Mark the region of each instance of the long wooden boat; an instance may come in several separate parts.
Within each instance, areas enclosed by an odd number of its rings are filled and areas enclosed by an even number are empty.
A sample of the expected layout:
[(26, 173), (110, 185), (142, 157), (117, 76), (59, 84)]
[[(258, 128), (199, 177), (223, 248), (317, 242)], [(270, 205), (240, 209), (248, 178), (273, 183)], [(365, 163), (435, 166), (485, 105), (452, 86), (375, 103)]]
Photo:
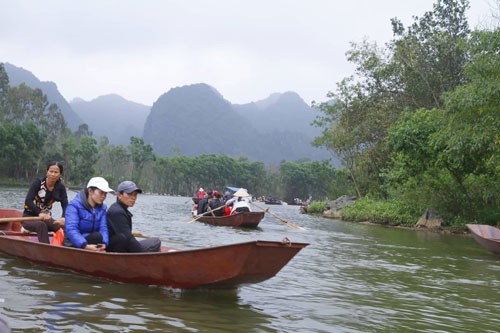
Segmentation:
[(197, 218), (198, 221), (213, 225), (221, 226), (240, 227), (251, 228), (255, 228), (259, 225), (260, 221), (264, 218), (265, 212), (242, 212), (232, 215), (222, 216), (218, 217), (207, 214), (203, 216)]
[(265, 204), (270, 205), (281, 205), (283, 204), (281, 200), (272, 198), (273, 199), (265, 199)]
[[(293, 243), (285, 239), (281, 241), (263, 241), (259, 240), (205, 248), (185, 250), (162, 246), (160, 253), (114, 253), (96, 252), (66, 247), (55, 246), (38, 242), (36, 235), (19, 232), (19, 222), (0, 223), (4, 230), (0, 230), (0, 252), (38, 264), (123, 283), (128, 283), (163, 286), (182, 289), (205, 288), (236, 288), (241, 285), (261, 282), (275, 276), (308, 243)], [(12, 217), (15, 210), (0, 210), (0, 218)]]
[(478, 243), (487, 250), (493, 253), (500, 254), (500, 229), (493, 226), (488, 225), (476, 224), (467, 224), (468, 229), (470, 230), (472, 235), (476, 241)]

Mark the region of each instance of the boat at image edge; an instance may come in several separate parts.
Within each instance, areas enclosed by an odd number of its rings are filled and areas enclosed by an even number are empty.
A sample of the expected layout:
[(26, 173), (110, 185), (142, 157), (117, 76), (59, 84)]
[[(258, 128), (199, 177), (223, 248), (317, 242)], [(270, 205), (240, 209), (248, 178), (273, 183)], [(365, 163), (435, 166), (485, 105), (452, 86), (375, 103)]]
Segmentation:
[(467, 224), (468, 229), (470, 230), (473, 237), (476, 241), (480, 245), (487, 250), (493, 253), (500, 254), (500, 229), (493, 226), (480, 224)]

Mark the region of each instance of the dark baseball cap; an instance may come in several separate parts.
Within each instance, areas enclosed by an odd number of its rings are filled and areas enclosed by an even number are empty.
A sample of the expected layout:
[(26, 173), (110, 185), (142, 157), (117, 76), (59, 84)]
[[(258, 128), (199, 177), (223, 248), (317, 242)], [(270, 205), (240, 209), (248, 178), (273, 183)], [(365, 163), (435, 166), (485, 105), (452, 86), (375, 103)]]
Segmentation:
[(124, 192), (128, 194), (129, 194), (136, 191), (136, 192), (141, 193), (143, 192), (134, 182), (130, 181), (124, 181), (120, 183), (117, 188), (117, 192)]

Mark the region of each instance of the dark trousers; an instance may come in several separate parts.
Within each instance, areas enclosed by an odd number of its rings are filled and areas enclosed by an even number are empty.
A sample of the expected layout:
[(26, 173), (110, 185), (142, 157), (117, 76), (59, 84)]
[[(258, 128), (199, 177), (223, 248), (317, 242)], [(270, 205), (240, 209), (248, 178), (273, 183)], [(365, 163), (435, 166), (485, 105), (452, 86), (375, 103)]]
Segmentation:
[(59, 230), (59, 226), (53, 223), (53, 220), (48, 222), (40, 221), (30, 221), (22, 222), (22, 226), (27, 230), (31, 232), (36, 232), (38, 237), (39, 242), (49, 244), (49, 239), (48, 232), (50, 231), (54, 232), (58, 230)]
[(103, 239), (102, 236), (103, 235), (99, 232), (96, 231), (85, 237), (86, 241), (87, 239), (87, 244), (101, 244)]
[(136, 253), (143, 252), (160, 252), (161, 242), (159, 238), (154, 237), (139, 241), (133, 236), (127, 237), (124, 233), (115, 234), (110, 237), (110, 243), (107, 249), (108, 252)]
[[(84, 238), (87, 240), (87, 244), (102, 244), (103, 242), (103, 238), (101, 233), (97, 231), (95, 231), (93, 232)], [(63, 246), (72, 247), (76, 247), (69, 239), (66, 233), (64, 240), (63, 245)]]

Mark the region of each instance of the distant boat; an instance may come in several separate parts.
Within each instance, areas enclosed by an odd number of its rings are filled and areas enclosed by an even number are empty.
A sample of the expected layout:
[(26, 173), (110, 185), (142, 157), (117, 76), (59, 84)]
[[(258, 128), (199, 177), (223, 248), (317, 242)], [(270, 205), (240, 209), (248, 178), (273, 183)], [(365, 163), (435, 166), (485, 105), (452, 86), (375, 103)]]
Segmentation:
[(472, 235), (476, 241), (478, 243), (487, 250), (493, 253), (500, 254), (500, 229), (489, 225), (475, 224), (467, 224), (468, 229), (470, 230)]
[(21, 211), (0, 209), (0, 252), (38, 264), (123, 283), (164, 286), (183, 289), (202, 288), (218, 288), (233, 289), (241, 285), (261, 282), (270, 278), (277, 274), (308, 243), (292, 243), (286, 238), (282, 241), (263, 241), (259, 240), (190, 250), (185, 250), (162, 246), (161, 252), (141, 253), (119, 253), (97, 252), (61, 246), (56, 246), (38, 242), (37, 234), (20, 232)]
[(265, 204), (270, 205), (281, 205), (282, 203), (282, 201), (278, 199), (269, 197), (270, 198), (265, 199)]
[(205, 215), (197, 218), (198, 221), (213, 225), (237, 227), (256, 228), (262, 219), (264, 218), (265, 212), (242, 212), (231, 215), (223, 216), (217, 216)]

